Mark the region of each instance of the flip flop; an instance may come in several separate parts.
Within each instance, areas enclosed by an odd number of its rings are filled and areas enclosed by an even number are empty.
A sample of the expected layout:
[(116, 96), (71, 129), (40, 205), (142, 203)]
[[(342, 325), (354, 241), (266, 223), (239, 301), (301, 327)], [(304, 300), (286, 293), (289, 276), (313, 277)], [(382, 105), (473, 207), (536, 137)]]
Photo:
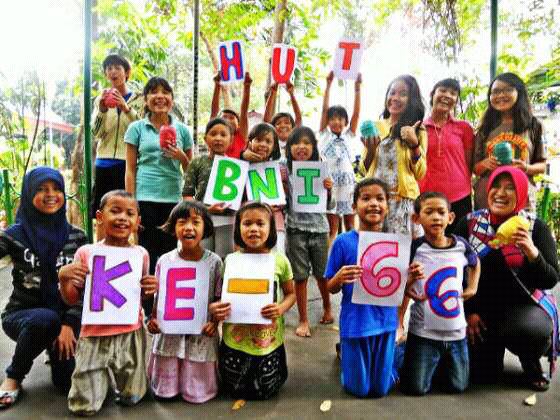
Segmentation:
[(326, 320), (322, 318), (321, 318), (319, 322), (321, 324), (326, 325), (333, 324), (334, 322), (334, 318), (329, 319), (331, 320)]
[(16, 390), (8, 391), (0, 391), (0, 399), (9, 398), (12, 400), (9, 402), (0, 403), (0, 408), (7, 408), (15, 404), (18, 400), (21, 389), (19, 386)]
[(528, 380), (529, 387), (533, 390), (539, 392), (544, 392), (548, 390), (550, 385), (550, 381), (547, 376), (547, 375), (543, 373), (541, 377), (532, 377), (534, 378)]

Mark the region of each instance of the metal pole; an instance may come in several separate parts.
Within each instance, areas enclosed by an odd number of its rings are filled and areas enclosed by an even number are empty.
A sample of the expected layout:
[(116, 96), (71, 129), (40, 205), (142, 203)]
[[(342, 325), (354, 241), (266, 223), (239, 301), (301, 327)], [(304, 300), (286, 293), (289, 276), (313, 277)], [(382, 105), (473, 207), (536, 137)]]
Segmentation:
[[(92, 0), (85, 0), (84, 11), (84, 23), (85, 27), (84, 40), (84, 153), (85, 175), (85, 184), (86, 206), (89, 206), (91, 202), (91, 189), (92, 185), (91, 176), (91, 120), (91, 54), (92, 32)], [(91, 218), (87, 217), (85, 226), (88, 239), (90, 243), (93, 242), (92, 227), (92, 222)]]
[(7, 169), (3, 169), (3, 183), (5, 208), (6, 218), (7, 225), (9, 226), (13, 224), (13, 209), (10, 192), (11, 187), (9, 178), (9, 174)]
[(198, 114), (198, 81), (199, 47), (199, 12), (200, 7), (199, 0), (194, 0), (194, 34), (193, 53), (194, 57), (193, 74), (193, 140), (196, 145), (197, 143)]
[(490, 82), (495, 78), (497, 69), (497, 38), (498, 16), (498, 0), (491, 0), (491, 47), (490, 70)]

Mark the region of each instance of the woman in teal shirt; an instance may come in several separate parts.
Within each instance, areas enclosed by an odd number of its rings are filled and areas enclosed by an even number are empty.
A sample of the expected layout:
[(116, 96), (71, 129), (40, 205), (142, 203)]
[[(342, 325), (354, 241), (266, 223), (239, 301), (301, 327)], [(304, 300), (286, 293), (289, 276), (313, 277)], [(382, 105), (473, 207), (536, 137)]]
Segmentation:
[[(186, 126), (170, 114), (173, 104), (173, 91), (168, 82), (160, 77), (152, 77), (144, 88), (144, 94), (146, 117), (131, 124), (125, 134), (126, 152), (126, 167), (125, 180), (126, 190), (135, 196), (139, 204), (142, 228), (138, 234), (139, 244), (148, 250), (150, 258), (150, 273), (154, 273), (156, 263), (159, 256), (175, 248), (177, 239), (157, 228), (163, 225), (175, 204), (181, 200), (181, 185), (182, 175), (179, 166), (185, 171), (192, 156), (192, 138)], [(176, 135), (176, 144), (161, 148), (160, 143), (160, 131), (165, 125), (174, 128)]]

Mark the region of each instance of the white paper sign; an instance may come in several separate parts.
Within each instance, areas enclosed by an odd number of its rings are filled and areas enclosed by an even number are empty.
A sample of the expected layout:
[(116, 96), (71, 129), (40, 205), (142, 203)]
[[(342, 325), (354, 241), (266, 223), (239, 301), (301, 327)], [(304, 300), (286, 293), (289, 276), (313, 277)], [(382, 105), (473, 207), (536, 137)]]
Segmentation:
[(221, 83), (226, 84), (243, 80), (245, 73), (245, 64), (243, 50), (243, 45), (242, 41), (236, 40), (231, 40), (229, 41), (221, 42), (218, 47), (218, 54), (220, 62)]
[(221, 301), (231, 303), (231, 314), (226, 322), (245, 324), (271, 324), (272, 320), (261, 317), (261, 308), (274, 302), (274, 276), (275, 258), (273, 254), (257, 254), (235, 253), (227, 255)]
[(273, 205), (282, 205), (286, 204), (285, 196), (281, 178), (280, 166), (278, 161), (268, 161), (266, 162), (251, 164), (248, 171), (246, 184), (247, 196), (250, 201), (257, 201)]
[(231, 209), (238, 210), (240, 206), (247, 177), (247, 172), (249, 167), (249, 163), (241, 160), (222, 156), (214, 156), (213, 165), (203, 201), (205, 204), (212, 205), (218, 203), (225, 203), (229, 204)]
[(359, 231), (358, 258), (357, 264), (363, 268), (362, 278), (353, 284), (352, 303), (363, 304), (372, 304), (380, 306), (401, 306), (407, 281), (407, 272), (409, 264), (411, 239), (410, 235)]
[(430, 258), (424, 258), (420, 255), (416, 255), (414, 260), (423, 264), (424, 268), (424, 280), (416, 282), (414, 286), (417, 294), (428, 296), (428, 300), (422, 302), (424, 309), (424, 326), (426, 329), (448, 331), (457, 330), (466, 326), (463, 304), (463, 300), (460, 296), (462, 292), (463, 272), (463, 265), (458, 266), (457, 261), (449, 260), (444, 262), (440, 259)]
[(362, 56), (364, 49), (364, 42), (360, 39), (341, 38), (336, 46), (333, 70), (335, 76), (339, 79), (350, 79), (355, 80), (360, 70)]
[(293, 197), (291, 205), (296, 212), (318, 213), (327, 211), (327, 191), (324, 185), (324, 181), (327, 177), (328, 172), (326, 163), (317, 161), (292, 161), (292, 173)]
[(91, 252), (88, 262), (89, 273), (86, 277), (84, 292), (82, 319), (82, 325), (132, 325), (138, 322), (140, 307), (140, 298), (141, 292), (140, 283), (142, 276), (143, 257), (140, 250), (136, 248), (116, 247), (101, 245), (92, 245)]
[(161, 260), (158, 276), (159, 286), (157, 308), (157, 318), (161, 331), (168, 334), (200, 334), (204, 325), (207, 321), (209, 285), (209, 272), (210, 268), (207, 262), (186, 261), (177, 256), (176, 258)]
[(297, 49), (290, 45), (277, 43), (278, 44), (273, 44), (271, 63), (271, 76), (273, 80), (279, 84), (284, 84), (290, 81), (296, 65), (297, 57)]

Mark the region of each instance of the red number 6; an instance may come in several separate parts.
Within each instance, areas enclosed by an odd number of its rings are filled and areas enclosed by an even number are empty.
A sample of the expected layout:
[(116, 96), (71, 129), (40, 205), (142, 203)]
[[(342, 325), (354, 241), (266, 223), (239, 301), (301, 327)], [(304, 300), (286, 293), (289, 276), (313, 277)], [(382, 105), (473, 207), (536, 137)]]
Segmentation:
[[(392, 295), (399, 287), (401, 283), (401, 275), (398, 269), (391, 267), (385, 267), (374, 274), (374, 268), (381, 259), (398, 256), (398, 243), (384, 241), (375, 243), (370, 245), (363, 254), (360, 263), (364, 270), (361, 278), (361, 282), (367, 292), (376, 297), (386, 297)], [(390, 278), (390, 283), (385, 286), (381, 286), (380, 281), (384, 278)]]

